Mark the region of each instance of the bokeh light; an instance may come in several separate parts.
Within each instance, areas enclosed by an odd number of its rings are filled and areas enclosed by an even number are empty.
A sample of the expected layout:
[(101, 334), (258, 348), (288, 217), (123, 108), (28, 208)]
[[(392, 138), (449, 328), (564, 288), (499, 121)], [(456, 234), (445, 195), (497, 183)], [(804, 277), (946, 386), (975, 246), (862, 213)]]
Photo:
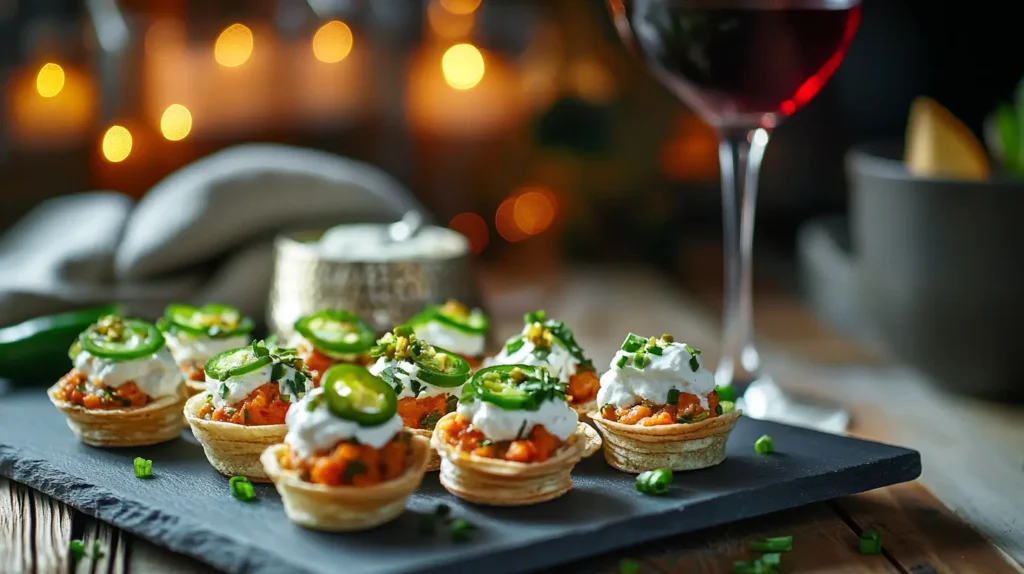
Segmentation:
[(221, 65), (227, 67), (238, 67), (248, 61), (252, 54), (254, 45), (254, 39), (252, 31), (246, 26), (236, 22), (223, 30), (215, 42), (214, 53), (215, 60)]
[(442, 57), (442, 69), (445, 80), (453, 89), (466, 90), (476, 86), (483, 78), (485, 71), (485, 66), (483, 56), (479, 50), (471, 44), (465, 43), (455, 45), (448, 49)]
[(102, 153), (107, 160), (113, 163), (117, 163), (123, 161), (130, 155), (132, 148), (132, 136), (128, 129), (119, 125), (114, 125), (107, 130), (102, 140)]
[(353, 46), (353, 35), (349, 26), (342, 21), (334, 20), (326, 23), (319, 28), (312, 39), (312, 49), (315, 57), (320, 61), (326, 63), (336, 63), (345, 59), (351, 51)]
[(191, 130), (193, 121), (190, 111), (184, 106), (180, 104), (172, 104), (163, 112), (160, 123), (161, 132), (166, 139), (172, 141), (179, 141), (187, 137)]
[(460, 233), (466, 237), (469, 243), (471, 254), (478, 254), (482, 252), (489, 242), (489, 230), (486, 222), (481, 216), (475, 213), (466, 212), (459, 214), (452, 218), (448, 225), (448, 227)]
[(59, 94), (65, 85), (65, 73), (62, 67), (55, 63), (46, 63), (40, 69), (36, 78), (36, 86), (38, 94), (45, 98), (51, 98)]
[(554, 221), (557, 207), (552, 195), (536, 189), (531, 189), (518, 195), (513, 206), (513, 219), (516, 226), (524, 233), (528, 235), (536, 235), (548, 229)]
[(432, 0), (427, 7), (427, 21), (434, 33), (443, 38), (454, 39), (466, 37), (472, 30), (474, 23), (474, 14), (454, 14), (443, 7), (438, 0)]
[(481, 0), (440, 0), (440, 4), (444, 7), (444, 9), (453, 14), (464, 15), (474, 13), (481, 3)]
[(519, 228), (515, 221), (514, 213), (517, 196), (513, 195), (502, 201), (495, 213), (495, 226), (499, 235), (507, 241), (512, 242), (517, 242), (528, 238), (530, 236)]

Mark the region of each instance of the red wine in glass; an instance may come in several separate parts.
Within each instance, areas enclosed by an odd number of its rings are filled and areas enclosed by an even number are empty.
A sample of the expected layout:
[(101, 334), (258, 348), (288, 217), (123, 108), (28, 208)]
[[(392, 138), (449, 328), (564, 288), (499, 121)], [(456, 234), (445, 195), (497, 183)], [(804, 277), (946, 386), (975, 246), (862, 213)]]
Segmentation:
[(644, 58), (661, 81), (711, 124), (721, 126), (751, 126), (774, 127), (780, 117), (792, 114), (814, 97), (839, 66), (860, 22), (860, 6), (858, 0), (779, 0), (772, 2), (740, 0), (617, 0), (612, 2), (612, 9), (620, 32)]

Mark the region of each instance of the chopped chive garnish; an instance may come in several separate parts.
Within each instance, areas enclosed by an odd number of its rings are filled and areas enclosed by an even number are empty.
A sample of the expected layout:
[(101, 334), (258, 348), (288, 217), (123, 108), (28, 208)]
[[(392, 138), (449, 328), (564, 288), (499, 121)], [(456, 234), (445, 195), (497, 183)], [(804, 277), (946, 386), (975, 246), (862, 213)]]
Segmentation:
[(704, 411), (692, 417), (692, 421), (695, 422), (699, 422), (707, 419), (710, 415), (710, 413), (706, 411)]
[(772, 453), (774, 450), (774, 443), (772, 438), (768, 435), (764, 435), (755, 441), (754, 448), (757, 453), (764, 455)]
[(645, 344), (645, 339), (634, 334), (630, 333), (621, 346), (621, 350), (630, 353), (638, 352)]
[(243, 501), (249, 501), (255, 499), (255, 494), (253, 486), (247, 477), (243, 476), (234, 476), (229, 479), (229, 484), (232, 495), (236, 498)]
[(628, 363), (630, 358), (626, 355), (622, 355), (617, 361), (616, 363), (616, 367), (621, 369), (625, 367)]
[(469, 533), (474, 527), (471, 523), (463, 519), (455, 519), (450, 523), (449, 528), (452, 540), (455, 542), (461, 542), (469, 540)]
[(681, 394), (679, 390), (675, 389), (670, 389), (667, 394), (666, 405), (676, 405), (679, 401), (680, 396)]
[(493, 445), (493, 441), (490, 439), (484, 439), (478, 442), (478, 447), (488, 447)]
[(720, 415), (724, 413), (721, 403), (720, 403), (715, 406), (715, 411), (716, 415)]
[(689, 365), (692, 371), (697, 373), (700, 368), (700, 364), (696, 356), (692, 356), (689, 360)]
[(635, 486), (636, 490), (642, 493), (650, 495), (662, 495), (668, 492), (673, 479), (673, 474), (671, 470), (667, 468), (661, 468), (647, 471), (638, 475), (635, 481)]
[(646, 351), (651, 355), (662, 356), (664, 351), (663, 348), (655, 345), (651, 345), (646, 347)]
[(787, 552), (792, 550), (792, 536), (784, 536), (782, 537), (775, 537), (753, 542), (749, 545), (752, 552), (766, 552), (770, 553)]
[(223, 399), (226, 399), (229, 393), (229, 389), (225, 383), (221, 383), (219, 390), (220, 397)]
[(148, 478), (152, 476), (152, 460), (145, 459), (137, 456), (134, 460), (134, 470), (136, 478)]
[(868, 528), (862, 532), (859, 538), (859, 546), (858, 550), (860, 554), (871, 555), (881, 554), (882, 550), (882, 545), (880, 533), (875, 528)]
[(347, 482), (351, 482), (356, 475), (364, 474), (367, 469), (366, 464), (359, 460), (352, 460), (347, 463), (344, 470), (344, 480)]
[(761, 562), (766, 566), (768, 566), (774, 571), (778, 571), (781, 565), (781, 554), (773, 552), (771, 553), (764, 553), (760, 558)]
[(684, 414), (677, 416), (677, 423), (684, 424), (689, 424), (694, 422), (692, 414), (689, 412), (685, 412)]
[(523, 347), (525, 343), (525, 339), (521, 338), (517, 338), (509, 342), (506, 346), (506, 350), (508, 354), (512, 354), (518, 351)]
[(646, 353), (641, 350), (636, 352), (633, 358), (634, 368), (641, 370), (645, 367), (647, 359)]
[(640, 565), (636, 560), (628, 559), (622, 559), (619, 564), (619, 574), (639, 574), (640, 570)]
[(731, 412), (735, 410), (735, 403), (731, 401), (721, 401), (718, 406), (722, 410), (719, 414), (723, 414)]

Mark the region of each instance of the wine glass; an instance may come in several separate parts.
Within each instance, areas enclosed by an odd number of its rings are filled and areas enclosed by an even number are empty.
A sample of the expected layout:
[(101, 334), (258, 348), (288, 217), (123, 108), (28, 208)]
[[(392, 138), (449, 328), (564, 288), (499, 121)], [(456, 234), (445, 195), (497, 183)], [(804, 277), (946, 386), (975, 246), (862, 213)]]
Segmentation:
[(618, 33), (646, 62), (658, 79), (718, 132), (724, 220), (725, 282), (722, 355), (715, 374), (717, 384), (742, 390), (746, 414), (837, 432), (845, 430), (849, 416), (840, 409), (796, 402), (784, 394), (761, 368), (761, 360), (753, 339), (751, 255), (759, 168), (773, 128), (812, 99), (838, 68), (857, 29), (861, 15), (860, 0), (608, 0)]

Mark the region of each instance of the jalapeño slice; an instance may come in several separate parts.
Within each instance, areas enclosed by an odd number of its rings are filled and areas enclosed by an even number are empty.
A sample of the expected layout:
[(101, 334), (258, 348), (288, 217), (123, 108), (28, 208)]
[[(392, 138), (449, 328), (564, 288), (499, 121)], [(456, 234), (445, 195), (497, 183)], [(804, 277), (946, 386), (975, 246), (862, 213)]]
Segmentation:
[(254, 324), (250, 318), (244, 316), (239, 309), (227, 305), (217, 304), (209, 304), (198, 307), (186, 304), (171, 304), (166, 307), (163, 324), (192, 336), (199, 337), (222, 338), (247, 334), (253, 330)]
[(544, 367), (521, 365), (498, 365), (479, 370), (472, 378), (463, 393), (462, 401), (467, 402), (475, 399), (491, 403), (504, 410), (536, 410), (544, 400), (560, 398), (565, 401), (565, 386), (552, 377)]
[(464, 384), (470, 377), (471, 367), (465, 359), (457, 354), (438, 347), (433, 347), (436, 353), (431, 356), (422, 354), (414, 358), (413, 362), (419, 369), (417, 378), (424, 382), (437, 387), (448, 388), (457, 387)]
[(155, 353), (164, 347), (165, 341), (163, 336), (153, 324), (141, 320), (125, 318), (114, 315), (107, 315), (91, 325), (79, 336), (78, 343), (82, 350), (96, 357), (116, 361), (126, 361), (141, 358)]
[(369, 350), (375, 343), (375, 336), (368, 324), (355, 314), (341, 310), (322, 310), (300, 318), (294, 324), (295, 330), (314, 345), (319, 350), (331, 353), (350, 354), (363, 353)]
[(204, 370), (207, 377), (221, 381), (225, 381), (233, 377), (249, 373), (272, 364), (273, 360), (269, 355), (257, 355), (255, 344), (235, 349), (225, 351), (213, 356), (205, 363)]
[(331, 367), (324, 373), (321, 383), (328, 408), (335, 416), (354, 422), (362, 426), (377, 426), (390, 420), (397, 412), (397, 396), (394, 390), (380, 378), (371, 374), (365, 367), (349, 364), (338, 364)]
[(436, 321), (466, 334), (475, 335), (486, 334), (489, 328), (489, 322), (487, 316), (478, 309), (470, 310), (464, 305), (456, 301), (450, 301), (445, 304), (429, 306), (409, 322), (413, 325), (420, 325), (432, 321)]

